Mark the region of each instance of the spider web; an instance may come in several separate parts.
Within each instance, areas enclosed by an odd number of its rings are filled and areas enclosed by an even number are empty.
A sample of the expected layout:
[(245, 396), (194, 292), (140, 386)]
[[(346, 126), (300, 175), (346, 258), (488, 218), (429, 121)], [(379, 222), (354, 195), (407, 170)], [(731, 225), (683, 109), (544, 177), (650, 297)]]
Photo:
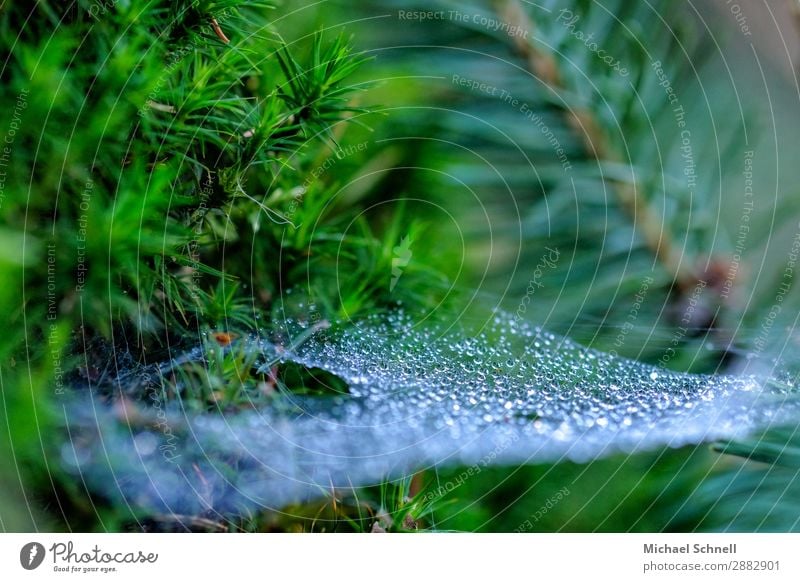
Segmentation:
[[(142, 423), (93, 397), (64, 406), (71, 437), (62, 449), (62, 463), (90, 488), (127, 503), (134, 509), (175, 513), (240, 512), (258, 508), (276, 508), (324, 495), (332, 489), (365, 486), (432, 467), (471, 466), (477, 471), (491, 465), (589, 460), (613, 454), (688, 445), (721, 438), (734, 438), (786, 421), (799, 410), (792, 385), (757, 376), (697, 375), (678, 373), (595, 351), (499, 312), (474, 329), (419, 321), (400, 310), (318, 333), (291, 350), (260, 337), (241, 340), (245, 350), (258, 356), (261, 369), (287, 362), (336, 375), (349, 386), (347, 393), (305, 397), (283, 392), (270, 406), (233, 413), (188, 414), (177, 404), (158, 408), (159, 419)], [(125, 383), (154, 371), (141, 369), (126, 374)], [(200, 349), (184, 354), (182, 361), (201, 358)], [(177, 365), (175, 360), (161, 365), (162, 370)]]

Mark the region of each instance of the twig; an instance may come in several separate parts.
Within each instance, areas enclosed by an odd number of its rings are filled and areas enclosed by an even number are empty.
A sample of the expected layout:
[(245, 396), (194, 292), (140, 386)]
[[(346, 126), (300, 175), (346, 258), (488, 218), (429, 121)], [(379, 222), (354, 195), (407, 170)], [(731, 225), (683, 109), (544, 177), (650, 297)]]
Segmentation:
[(152, 109), (163, 112), (174, 114), (176, 113), (176, 109), (174, 106), (157, 102), (153, 100), (147, 100), (146, 105)]
[(229, 45), (230, 41), (229, 38), (225, 35), (220, 26), (216, 18), (212, 17), (210, 22), (211, 26), (215, 33), (222, 42)]

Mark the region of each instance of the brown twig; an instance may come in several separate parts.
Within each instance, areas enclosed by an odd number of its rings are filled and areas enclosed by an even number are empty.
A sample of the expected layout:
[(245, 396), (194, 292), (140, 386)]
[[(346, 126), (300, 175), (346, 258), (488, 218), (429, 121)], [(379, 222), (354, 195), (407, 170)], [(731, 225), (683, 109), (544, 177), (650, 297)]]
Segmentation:
[(231, 43), (230, 42), (229, 38), (225, 35), (220, 26), (216, 18), (212, 17), (210, 22), (211, 26), (215, 33), (220, 39), (223, 43), (227, 44)]

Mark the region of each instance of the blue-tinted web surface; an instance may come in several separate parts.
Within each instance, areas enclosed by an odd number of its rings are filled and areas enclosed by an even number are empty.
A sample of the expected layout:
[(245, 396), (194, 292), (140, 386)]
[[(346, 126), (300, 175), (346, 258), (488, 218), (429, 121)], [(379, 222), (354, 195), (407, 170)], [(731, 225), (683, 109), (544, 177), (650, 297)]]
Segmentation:
[(325, 330), (291, 350), (257, 337), (241, 340), (246, 350), (256, 351), (264, 368), (277, 362), (290, 362), (336, 375), (347, 383), (350, 393), (323, 397), (284, 395), (269, 406), (233, 413), (187, 414), (176, 405), (164, 408), (171, 429), (126, 422), (113, 407), (83, 400), (65, 407), (71, 437), (61, 450), (64, 465), (91, 488), (145, 510), (192, 514), (203, 511), (235, 512), (263, 507), (273, 508), (322, 495), (334, 488), (358, 487), (432, 467), (590, 460), (615, 453), (694, 444), (718, 438), (733, 438), (779, 422), (798, 410), (790, 387), (751, 376), (707, 376), (676, 373), (591, 350), (499, 312), (477, 331), (420, 322), (399, 311), (367, 318), (358, 324)]

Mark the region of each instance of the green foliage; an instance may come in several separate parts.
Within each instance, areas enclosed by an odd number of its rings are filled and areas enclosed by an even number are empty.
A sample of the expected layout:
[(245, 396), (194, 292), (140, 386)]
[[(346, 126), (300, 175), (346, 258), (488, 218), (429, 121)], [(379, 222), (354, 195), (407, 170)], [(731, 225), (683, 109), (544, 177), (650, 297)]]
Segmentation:
[[(323, 391), (326, 381), (279, 367), (276, 374), (256, 375), (252, 357), (239, 348), (235, 338), (260, 330), (287, 309), (302, 312), (309, 309), (274, 301), (287, 290), (307, 283), (306, 273), (314, 269), (314, 311), (319, 320), (357, 312), (403, 297), (402, 288), (390, 299), (391, 253), (399, 237), (414, 230), (406, 216), (392, 218), (393, 232), (385, 237), (381, 225), (358, 218), (356, 231), (343, 234), (342, 226), (358, 217), (375, 184), (350, 201), (331, 203), (344, 167), (359, 168), (370, 159), (365, 146), (351, 150), (345, 163), (339, 149), (348, 147), (345, 121), (368, 112), (355, 104), (354, 94), (363, 88), (347, 81), (366, 60), (353, 52), (343, 34), (329, 39), (325, 32), (289, 44), (270, 26), (272, 2), (202, 2), (155, 0), (145, 3), (99, 3), (83, 0), (73, 3), (12, 4), (0, 12), (1, 50), (8, 60), (0, 75), (5, 107), (0, 122), (8, 138), (3, 163), (0, 272), (7, 283), (0, 295), (9, 330), (0, 346), (4, 361), (2, 372), (6, 422), (16, 441), (3, 446), (4, 457), (13, 447), (34, 489), (50, 478), (49, 494), (77, 515), (86, 515), (81, 493), (60, 480), (55, 443), (39, 443), (35, 435), (57, 431), (58, 419), (51, 413), (59, 398), (50, 389), (76, 378), (101, 384), (114, 378), (92, 372), (110, 367), (100, 354), (144, 360), (168, 345), (184, 344), (203, 337), (204, 359), (175, 368), (161, 386), (169, 398), (181, 398), (188, 409), (236, 409), (268, 401), (273, 390)], [(353, 288), (332, 286), (327, 276), (340, 267), (358, 268), (366, 280)], [(105, 526), (125, 521), (115, 508), (109, 508)], [(334, 174), (318, 167), (330, 159), (341, 165)], [(85, 362), (76, 376), (77, 359)]]
[(198, 293), (202, 294), (198, 301), (198, 307), (194, 307), (196, 318), (211, 328), (218, 329), (244, 330), (255, 329), (257, 325), (252, 306), (252, 302), (239, 294), (239, 287), (237, 283), (220, 279), (215, 289), (210, 292), (199, 290)]
[(353, 88), (345, 82), (364, 60), (352, 58), (350, 49), (343, 36), (339, 36), (324, 49), (321, 40), (321, 35), (317, 34), (314, 40), (311, 61), (305, 66), (300, 64), (286, 47), (278, 54), (279, 62), (287, 81), (279, 90), (278, 94), (308, 134), (315, 135), (328, 131), (330, 125), (342, 119), (347, 113), (363, 112), (367, 110), (349, 105)]
[(430, 502), (424, 489), (419, 489), (421, 474), (401, 479), (383, 482), (374, 486), (350, 491), (321, 491), (322, 501), (289, 506), (280, 514), (253, 515), (235, 524), (236, 529), (242, 531), (263, 531), (375, 533), (407, 533), (421, 531), (434, 531), (432, 519), (434, 504)]
[[(652, 362), (662, 356), (697, 281), (709, 282), (700, 295), (703, 316), (693, 319), (666, 366), (714, 371), (732, 356), (725, 333), (743, 306), (721, 300), (714, 272), (727, 268), (737, 225), (715, 228), (724, 201), (709, 194), (722, 186), (715, 172), (703, 172), (693, 187), (685, 180), (680, 128), (662, 80), (651, 72), (658, 61), (683, 105), (709, 103), (694, 77), (707, 66), (709, 37), (677, 13), (667, 26), (652, 27), (652, 5), (621, 0), (599, 4), (581, 0), (568, 7), (607, 52), (623, 59), (629, 78), (600, 60), (561, 21), (539, 19), (528, 2), (418, 3), (420, 9), (469, 10), (522, 27), (527, 41), (465, 21), (414, 23), (415, 49), (398, 23), (362, 26), (355, 37), (308, 32), (308, 17), (276, 27), (273, 2), (163, 0), (8, 3), (0, 12), (1, 87), (6, 106), (0, 113), (2, 179), (0, 195), (0, 312), (8, 314), (1, 355), (0, 470), (10, 497), (0, 508), (0, 528), (50, 527), (118, 530), (143, 517), (156, 529), (323, 531), (516, 530), (540, 512), (529, 531), (648, 531), (677, 529), (796, 530), (799, 445), (793, 427), (717, 447), (718, 457), (702, 447), (592, 462), (484, 470), (442, 495), (441, 486), (459, 480), (464, 468), (434, 471), (353, 491), (325, 491), (325, 500), (219, 521), (204, 516), (132, 516), (129, 510), (90, 497), (58, 469), (58, 441), (43, 442), (41, 434), (59, 434), (59, 386), (78, 377), (114, 398), (113, 378), (93, 379), (93, 364), (114, 370), (120, 353), (142, 363), (160, 358), (168, 347), (200, 344), (200, 358), (175, 365), (159, 379), (161, 395), (194, 411), (235, 411), (274, 404), (276, 394), (341, 395), (348, 387), (318, 370), (257, 360), (241, 340), (295, 320), (313, 334), (330, 320), (353, 319), (397, 304), (432, 310), (459, 293), (502, 294), (511, 310), (517, 309), (546, 248), (557, 248), (564, 260), (541, 272), (535, 319), (586, 343)], [(696, 111), (687, 113), (695, 153), (712, 152), (728, 172), (739, 169), (743, 128), (732, 122), (719, 129)], [(454, 74), (503, 88), (530, 112), (501, 98), (452, 82)], [(374, 12), (376, 3), (319, 8), (322, 21)], [(661, 241), (684, 252), (682, 268), (652, 243)], [(20, 511), (31, 491), (51, 512)], [(619, 346), (620, 331), (643, 293), (634, 324)], [(404, 51), (382, 51), (377, 62), (363, 56), (394, 41)], [(731, 111), (722, 91), (714, 96), (715, 115)], [(758, 304), (744, 316), (752, 327), (768, 306)], [(570, 494), (545, 512), (540, 511), (566, 485)], [(409, 9), (405, 0), (377, 3), (382, 7)], [(283, 338), (288, 347), (305, 340), (302, 335)], [(559, 2), (542, 3), (557, 15)], [(389, 78), (380, 86), (364, 79)]]
[(237, 344), (227, 348), (227, 338), (220, 340), (221, 336), (212, 336), (205, 341), (203, 362), (190, 362), (172, 369), (171, 377), (175, 380), (166, 379), (162, 384), (166, 396), (179, 397), (187, 408), (198, 410), (212, 409), (227, 410), (241, 406), (254, 406), (267, 395), (264, 384), (256, 382), (253, 372), (256, 362), (256, 355), (243, 349)]
[(687, 502), (682, 513), (694, 512), (702, 516), (698, 529), (710, 531), (761, 532), (800, 532), (800, 439), (796, 425), (776, 427), (740, 441), (719, 443), (714, 450), (726, 454), (720, 458), (712, 476), (703, 483)]

